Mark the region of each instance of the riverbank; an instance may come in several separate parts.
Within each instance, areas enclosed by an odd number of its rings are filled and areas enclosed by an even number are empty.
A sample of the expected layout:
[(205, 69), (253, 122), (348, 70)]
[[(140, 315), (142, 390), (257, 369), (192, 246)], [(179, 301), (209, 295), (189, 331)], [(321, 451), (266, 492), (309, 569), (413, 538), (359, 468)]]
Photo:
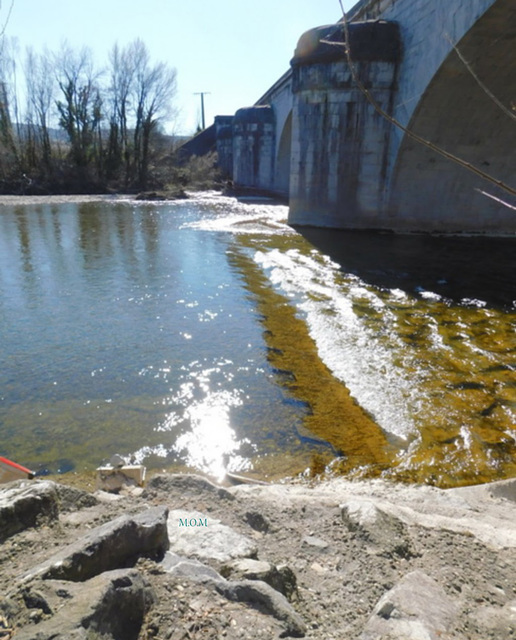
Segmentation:
[(0, 535), (3, 541), (0, 562), (0, 639), (112, 638), (118, 640), (303, 637), (316, 639), (439, 638), (481, 640), (513, 638), (516, 633), (515, 561), (516, 557), (516, 484), (515, 480), (450, 490), (388, 483), (382, 480), (309, 482), (300, 480), (275, 484), (220, 487), (196, 475), (159, 474), (151, 478), (146, 487), (119, 495), (85, 491), (46, 480), (4, 485), (0, 490)]

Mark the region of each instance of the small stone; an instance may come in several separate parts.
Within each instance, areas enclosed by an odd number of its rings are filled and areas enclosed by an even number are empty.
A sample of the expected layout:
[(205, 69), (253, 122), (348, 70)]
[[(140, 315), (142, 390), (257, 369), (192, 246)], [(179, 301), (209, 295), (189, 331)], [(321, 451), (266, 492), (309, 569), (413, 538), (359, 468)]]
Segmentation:
[(270, 524), (266, 518), (258, 511), (249, 511), (244, 514), (244, 519), (250, 527), (257, 531), (261, 533), (267, 533), (270, 529)]
[(247, 559), (238, 559), (225, 564), (221, 569), (221, 575), (228, 579), (237, 580), (242, 579), (263, 581), (285, 596), (290, 599), (296, 590), (296, 579), (295, 575), (286, 565), (277, 567), (268, 562), (245, 558)]
[(302, 539), (302, 543), (308, 546), (322, 550), (328, 549), (329, 544), (325, 541), (317, 537), (311, 536), (306, 536)]

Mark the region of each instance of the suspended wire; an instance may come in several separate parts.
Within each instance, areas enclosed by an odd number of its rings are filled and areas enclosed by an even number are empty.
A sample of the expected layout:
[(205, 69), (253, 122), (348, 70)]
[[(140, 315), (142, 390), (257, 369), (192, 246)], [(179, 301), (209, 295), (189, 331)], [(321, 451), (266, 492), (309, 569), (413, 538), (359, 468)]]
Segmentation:
[[(11, 2), (6, 19), (4, 23), (0, 32), (0, 38), (3, 37), (10, 19), (12, 11), (14, 6), (15, 0), (11, 0)], [(0, 9), (1, 7), (1, 2), (0, 4)]]
[(516, 121), (516, 114), (505, 106), (491, 91), (478, 76), (456, 45), (455, 46), (447, 33), (446, 37), (450, 44), (453, 48), (461, 61), (479, 86), (486, 94), (507, 116)]

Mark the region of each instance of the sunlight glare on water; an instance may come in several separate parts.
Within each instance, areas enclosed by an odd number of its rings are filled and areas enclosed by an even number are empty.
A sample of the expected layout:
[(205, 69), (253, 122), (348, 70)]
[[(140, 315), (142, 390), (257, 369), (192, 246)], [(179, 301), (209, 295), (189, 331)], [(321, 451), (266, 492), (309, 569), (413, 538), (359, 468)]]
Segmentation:
[[(186, 201), (155, 203), (120, 202), (45, 204), (3, 208), (0, 213), (0, 335), (3, 366), (0, 372), (0, 452), (40, 470), (63, 470), (96, 466), (115, 452), (151, 466), (182, 465), (220, 478), (225, 471), (252, 471), (271, 458), (274, 475), (281, 475), (287, 456), (299, 460), (300, 471), (316, 450), (355, 460), (366, 470), (372, 446), (386, 446), (386, 454), (375, 462), (387, 476), (383, 458), (389, 457), (393, 477), (447, 486), (516, 475), (516, 423), (514, 250), (510, 239), (443, 239), (304, 229), (301, 234), (286, 225), (287, 207), (265, 200), (244, 202), (207, 192)], [(302, 366), (297, 349), (311, 349), (374, 421), (381, 440), (372, 433), (363, 442), (330, 404), (315, 414), (302, 383), (310, 372), (288, 370), (289, 362)], [(284, 307), (292, 308), (312, 341), (306, 341), (283, 313)], [(309, 423), (322, 428), (314, 436), (302, 426)], [(284, 370), (273, 365), (275, 360), (287, 363)]]

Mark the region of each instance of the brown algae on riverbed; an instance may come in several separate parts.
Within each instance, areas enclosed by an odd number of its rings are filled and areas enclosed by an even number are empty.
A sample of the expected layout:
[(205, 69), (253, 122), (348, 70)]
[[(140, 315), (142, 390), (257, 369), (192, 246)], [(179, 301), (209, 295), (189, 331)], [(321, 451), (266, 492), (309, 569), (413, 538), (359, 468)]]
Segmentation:
[[(375, 294), (384, 306), (382, 312), (367, 301), (354, 298), (353, 311), (380, 344), (394, 336), (403, 353), (403, 364), (412, 380), (413, 389), (422, 398), (416, 418), (418, 429), (404, 442), (383, 431), (369, 414), (358, 406), (342, 382), (336, 379), (320, 359), (317, 346), (310, 336), (307, 323), (297, 315), (297, 307), (271, 283), (263, 271), (248, 254), (248, 250), (259, 251), (276, 249), (281, 253), (294, 249), (304, 256), (314, 249), (301, 236), (273, 237), (255, 243), (252, 237), (240, 236), (241, 249), (232, 252), (230, 258), (241, 273), (261, 316), (271, 365), (278, 370), (277, 381), (292, 395), (309, 407), (303, 423), (314, 435), (327, 441), (342, 455), (342, 459), (331, 465), (333, 472), (365, 476), (381, 475), (399, 481), (431, 484), (445, 488), (487, 482), (516, 476), (516, 444), (514, 436), (514, 410), (516, 406), (516, 384), (513, 359), (516, 352), (513, 312), (446, 300), (426, 299), (376, 288)], [(385, 315), (394, 318), (390, 327), (386, 325)], [(346, 278), (338, 275), (344, 287)], [(328, 304), (328, 314), (334, 313)]]
[(234, 266), (240, 270), (245, 280), (245, 286), (253, 297), (264, 327), (264, 337), (268, 347), (268, 360), (278, 373), (278, 381), (296, 398), (306, 404), (307, 412), (304, 418), (304, 425), (314, 435), (330, 443), (343, 456), (338, 469), (344, 473), (366, 468), (369, 475), (378, 475), (394, 463), (395, 449), (373, 419), (353, 399), (345, 385), (335, 378), (319, 357), (316, 346), (309, 334), (305, 322), (298, 318), (295, 310), (285, 297), (274, 290), (260, 268), (241, 251), (235, 250), (228, 256)]

